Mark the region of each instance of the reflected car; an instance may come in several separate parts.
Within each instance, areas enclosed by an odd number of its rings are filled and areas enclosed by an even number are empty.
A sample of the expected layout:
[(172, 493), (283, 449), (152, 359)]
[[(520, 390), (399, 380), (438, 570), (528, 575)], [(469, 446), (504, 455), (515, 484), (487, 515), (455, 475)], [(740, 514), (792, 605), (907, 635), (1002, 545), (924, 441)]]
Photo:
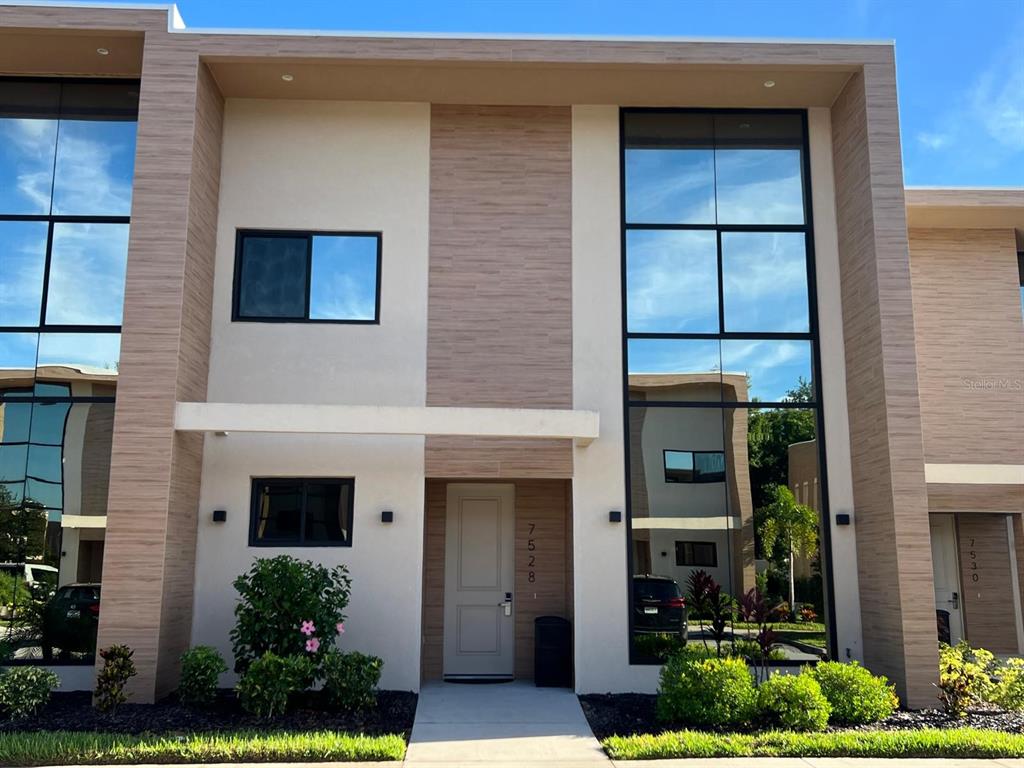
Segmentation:
[(640, 634), (652, 633), (677, 635), (682, 643), (686, 643), (688, 630), (687, 607), (679, 586), (675, 580), (669, 577), (645, 574), (633, 576), (633, 632)]
[(73, 652), (91, 657), (95, 652), (100, 606), (100, 583), (76, 583), (60, 587), (43, 610), (41, 643), (43, 658), (48, 661), (56, 654), (62, 660), (68, 660)]

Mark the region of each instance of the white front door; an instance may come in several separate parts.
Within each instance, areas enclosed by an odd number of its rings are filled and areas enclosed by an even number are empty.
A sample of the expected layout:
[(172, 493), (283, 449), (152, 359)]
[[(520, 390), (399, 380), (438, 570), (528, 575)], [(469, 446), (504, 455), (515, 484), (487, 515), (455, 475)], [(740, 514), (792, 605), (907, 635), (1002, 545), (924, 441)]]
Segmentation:
[(512, 678), (514, 663), (514, 621), (511, 601), (514, 575), (514, 486), (510, 484), (448, 484), (445, 549), (444, 638), (444, 678)]
[(961, 609), (961, 595), (954, 515), (949, 514), (930, 515), (930, 526), (936, 611), (943, 612), (938, 615), (938, 621), (948, 620), (950, 643), (956, 645), (963, 637), (963, 623)]

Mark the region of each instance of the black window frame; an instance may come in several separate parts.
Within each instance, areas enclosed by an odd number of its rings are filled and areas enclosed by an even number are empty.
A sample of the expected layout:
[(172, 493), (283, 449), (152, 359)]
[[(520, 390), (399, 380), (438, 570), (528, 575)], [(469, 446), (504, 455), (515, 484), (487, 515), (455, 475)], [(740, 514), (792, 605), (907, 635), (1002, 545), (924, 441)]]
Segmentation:
[[(696, 456), (700, 454), (707, 454), (722, 455), (724, 459), (725, 451), (676, 449), (663, 449), (663, 459), (664, 479), (667, 484), (700, 484), (724, 482), (725, 478), (724, 470), (721, 477), (702, 477), (698, 475)], [(670, 470), (667, 464), (668, 453), (688, 453), (694, 455), (694, 463), (693, 476), (690, 480), (670, 478), (669, 474)]]
[[(351, 548), (354, 536), (355, 478), (351, 478), (326, 477), (252, 477), (251, 484), (249, 534), (248, 545), (252, 547), (269, 548)], [(349, 488), (348, 533), (347, 541), (342, 542), (305, 542), (306, 501), (308, 486), (313, 485), (335, 485)], [(299, 536), (297, 541), (261, 540), (257, 538), (256, 533), (259, 520), (258, 510), (261, 486), (276, 485), (280, 486), (301, 485), (302, 502), (299, 519)]]
[[(712, 541), (677, 540), (675, 543), (675, 559), (677, 567), (708, 568), (718, 568), (718, 558), (717, 543)], [(691, 554), (695, 554), (695, 547), (710, 547), (711, 553), (711, 563), (686, 562), (686, 548), (688, 545), (691, 549)]]
[[(624, 465), (626, 522), (625, 537), (627, 579), (634, 577), (630, 412), (632, 408), (713, 408), (726, 411), (791, 408), (813, 410), (815, 414), (822, 529), (821, 555), (823, 588), (825, 597), (827, 650), (830, 659), (838, 658), (831, 528), (831, 513), (829, 509), (825, 430), (823, 418), (819, 321), (815, 256), (808, 116), (807, 109), (791, 108), (760, 109), (748, 108), (619, 107), (619, 212), (620, 260), (621, 374), (624, 433)], [(628, 114), (796, 115), (802, 123), (801, 174), (803, 189), (804, 222), (800, 224), (650, 224), (628, 222), (626, 214), (626, 119)], [(629, 343), (631, 339), (791, 340), (810, 341), (813, 401), (728, 401), (723, 397), (718, 401), (631, 400), (629, 383)], [(630, 332), (628, 325), (627, 233), (631, 230), (699, 230), (716, 232), (717, 249), (719, 332)], [(725, 330), (722, 258), (722, 232), (795, 232), (804, 233), (808, 308), (808, 332), (735, 332)], [(627, 595), (627, 635), (628, 661), (631, 666), (659, 665), (663, 662), (643, 657), (635, 651), (633, 640), (634, 596), (630, 588)], [(768, 660), (768, 666), (793, 666), (795, 662)]]
[[(307, 230), (239, 228), (236, 232), (234, 267), (232, 286), (232, 299), (231, 322), (364, 325), (379, 325), (381, 321), (381, 299), (383, 244), (383, 231), (373, 231)], [(374, 315), (372, 319), (309, 318), (312, 276), (313, 237), (371, 237), (376, 239), (376, 271)], [(306, 238), (306, 276), (303, 317), (258, 317), (242, 315), (240, 311), (241, 289), (241, 273), (244, 241), (248, 237), (300, 239)]]

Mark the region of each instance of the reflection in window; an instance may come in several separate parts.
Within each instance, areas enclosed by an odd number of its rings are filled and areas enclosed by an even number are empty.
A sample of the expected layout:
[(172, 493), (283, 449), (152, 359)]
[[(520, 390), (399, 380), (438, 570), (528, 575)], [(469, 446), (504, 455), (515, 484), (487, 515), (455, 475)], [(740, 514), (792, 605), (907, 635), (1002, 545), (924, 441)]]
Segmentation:
[(725, 478), (725, 457), (723, 452), (717, 451), (688, 451), (664, 450), (665, 482), (675, 483), (723, 482)]
[(742, 332), (808, 332), (809, 328), (807, 268), (804, 233), (770, 233), (724, 232), (721, 237), (725, 331)]
[[(0, 326), (8, 329), (0, 333), (0, 622), (14, 662), (92, 663), (99, 616), (109, 474), (134, 153), (138, 84), (0, 79)], [(74, 224), (59, 219), (62, 215), (76, 215)]]
[(379, 298), (379, 269), (381, 253), (381, 239), (379, 234), (320, 234), (243, 231), (238, 234), (238, 251), (235, 279), (235, 320), (338, 322), (372, 323), (377, 321)]
[[(717, 261), (717, 249), (715, 233), (706, 231), (631, 230), (627, 232), (626, 261), (628, 291), (627, 300), (628, 330), (635, 332), (716, 332), (719, 324)], [(686, 274), (690, 278), (685, 282), (672, 279), (677, 274)]]
[[(802, 662), (818, 660), (827, 653), (826, 601), (822, 565), (826, 535), (819, 468), (818, 387), (813, 364), (816, 340), (810, 309), (804, 167), (804, 117), (799, 113), (732, 112), (719, 114), (663, 110), (624, 110), (624, 154), (626, 170), (623, 271), (626, 320), (627, 469), (631, 576), (631, 659), (636, 663), (658, 662), (682, 643), (701, 643), (760, 662), (755, 626), (743, 622), (738, 606), (745, 595), (759, 594), (771, 605), (779, 639), (768, 660)], [(695, 160), (710, 153), (710, 170)], [(692, 203), (706, 195), (705, 207)]]
[(353, 479), (311, 479), (253, 479), (250, 536), (250, 546), (351, 546)]
[(128, 225), (100, 223), (54, 223), (53, 230), (47, 300), (46, 323), (56, 325), (120, 325), (123, 301), (128, 245)]
[(39, 325), (43, 277), (45, 265), (48, 229), (46, 222), (26, 221), (0, 221), (0, 271), (5, 276), (0, 284), (0, 326), (33, 327)]
[(3, 109), (4, 89), (0, 84), (0, 214), (46, 214), (50, 213), (54, 160), (57, 131), (57, 120), (14, 117), (10, 115), (17, 110)]
[(677, 566), (712, 568), (717, 567), (717, 548), (714, 542), (677, 541), (675, 548)]
[(128, 216), (130, 212), (136, 136), (136, 123), (132, 121), (75, 119), (61, 121), (58, 135), (53, 193), (53, 213), (57, 215), (116, 216)]
[[(746, 380), (746, 400), (764, 402), (782, 402), (794, 399), (794, 393), (806, 385), (808, 397), (813, 400), (811, 342), (806, 340), (726, 339), (721, 342), (722, 367), (726, 378), (735, 379), (741, 376)], [(801, 393), (797, 398), (806, 401)]]

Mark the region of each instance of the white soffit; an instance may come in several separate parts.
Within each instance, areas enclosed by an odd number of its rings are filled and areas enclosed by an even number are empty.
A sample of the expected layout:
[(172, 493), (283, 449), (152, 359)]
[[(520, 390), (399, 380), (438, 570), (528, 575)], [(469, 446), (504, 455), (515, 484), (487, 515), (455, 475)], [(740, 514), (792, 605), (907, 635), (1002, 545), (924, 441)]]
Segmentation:
[(249, 432), (268, 433), (496, 437), (574, 440), (577, 446), (586, 446), (599, 436), (599, 412), (583, 410), (335, 405), (178, 402), (176, 406), (175, 430), (186, 432)]

